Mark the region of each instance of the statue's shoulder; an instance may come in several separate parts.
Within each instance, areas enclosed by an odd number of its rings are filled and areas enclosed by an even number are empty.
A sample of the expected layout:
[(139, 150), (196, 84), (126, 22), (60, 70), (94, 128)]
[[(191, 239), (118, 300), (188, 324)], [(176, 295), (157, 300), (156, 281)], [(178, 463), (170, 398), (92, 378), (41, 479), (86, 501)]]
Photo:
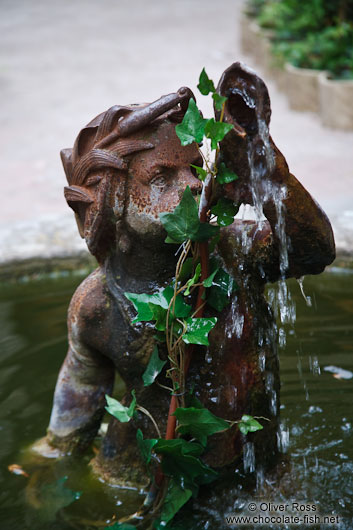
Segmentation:
[(105, 312), (107, 305), (106, 278), (104, 270), (100, 267), (99, 267), (83, 280), (76, 290), (71, 300), (68, 315), (70, 320), (79, 320), (83, 318), (85, 320), (95, 317), (100, 316)]

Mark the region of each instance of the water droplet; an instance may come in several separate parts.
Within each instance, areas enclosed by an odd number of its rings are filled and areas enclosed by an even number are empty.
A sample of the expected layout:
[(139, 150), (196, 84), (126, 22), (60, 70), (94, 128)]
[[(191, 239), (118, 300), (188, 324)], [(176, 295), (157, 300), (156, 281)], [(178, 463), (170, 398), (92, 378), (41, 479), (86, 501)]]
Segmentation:
[(276, 390), (272, 390), (270, 394), (270, 409), (271, 413), (275, 416), (277, 415), (277, 393), (274, 391)]
[(349, 432), (352, 428), (352, 426), (350, 422), (348, 422), (344, 423), (341, 427), (341, 429), (345, 432)]
[(259, 367), (262, 372), (265, 370), (266, 356), (264, 352), (262, 350), (259, 355)]
[(240, 339), (242, 335), (243, 331), (244, 319), (244, 315), (239, 313), (239, 310), (236, 296), (232, 301), (231, 309), (225, 328), (225, 332), (228, 338), (231, 338), (235, 334), (238, 339)]
[(212, 357), (209, 351), (210, 350), (208, 350), (205, 356), (205, 360), (209, 365), (212, 361)]
[(319, 363), (317, 356), (309, 356), (309, 363), (310, 371), (315, 375), (320, 375), (321, 373), (321, 371)]
[(245, 473), (251, 473), (255, 471), (255, 454), (254, 445), (252, 442), (248, 442), (244, 444), (243, 453), (243, 457), (244, 469)]
[(277, 433), (277, 443), (279, 451), (286, 453), (289, 446), (289, 430), (284, 423), (280, 423)]
[(273, 389), (274, 380), (274, 376), (272, 372), (267, 372), (265, 376), (265, 385), (267, 393), (270, 393)]
[(309, 414), (322, 413), (323, 411), (323, 409), (322, 408), (318, 406), (313, 406), (313, 405), (309, 407), (308, 412)]
[(280, 328), (279, 330), (279, 334), (278, 338), (279, 342), (279, 346), (282, 348), (284, 348), (286, 344), (286, 333), (284, 328)]
[(306, 296), (304, 290), (303, 286), (304, 280), (304, 276), (300, 277), (302, 278), (297, 279), (297, 281), (300, 287), (301, 293), (308, 307), (312, 307), (312, 300), (310, 296)]
[(292, 436), (301, 436), (303, 433), (303, 428), (298, 425), (293, 425), (291, 432)]
[(262, 490), (264, 486), (265, 480), (264, 471), (262, 467), (260, 467), (256, 472), (256, 489), (258, 492)]

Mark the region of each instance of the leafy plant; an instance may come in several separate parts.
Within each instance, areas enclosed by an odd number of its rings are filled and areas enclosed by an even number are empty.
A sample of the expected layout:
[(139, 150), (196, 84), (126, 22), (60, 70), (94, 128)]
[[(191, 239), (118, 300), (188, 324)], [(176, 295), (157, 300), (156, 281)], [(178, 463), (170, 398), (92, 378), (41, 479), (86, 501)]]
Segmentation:
[(310, 33), (305, 40), (294, 42), (285, 42), (276, 44), (275, 49), (276, 53), (282, 55), (286, 61), (298, 67), (315, 69), (320, 70), (327, 70), (333, 78), (340, 79), (353, 79), (353, 28), (348, 24), (342, 24), (340, 25), (323, 29), (320, 33)]
[(263, 429), (263, 427), (254, 417), (247, 415), (243, 415), (239, 423), (239, 428), (240, 432), (245, 435), (249, 432), (254, 432)]
[[(186, 378), (191, 352), (190, 345), (209, 345), (209, 334), (217, 323), (217, 316), (203, 317), (205, 304), (219, 312), (230, 302), (231, 295), (237, 288), (235, 281), (222, 267), (216, 257), (208, 256), (218, 241), (220, 229), (232, 223), (239, 207), (231, 201), (223, 198), (216, 200), (217, 188), (236, 180), (238, 175), (228, 169), (222, 161), (219, 165), (219, 144), (234, 126), (223, 122), (224, 108), (226, 98), (217, 94), (214, 84), (203, 68), (197, 85), (203, 95), (211, 94), (216, 108), (220, 113), (220, 121), (203, 118), (194, 100), (190, 99), (183, 121), (174, 128), (183, 146), (210, 140), (211, 149), (215, 151), (215, 161), (211, 165), (201, 152), (206, 168), (194, 166), (203, 185), (203, 195), (207, 189), (208, 200), (201, 196), (199, 206), (189, 187), (185, 189), (181, 200), (173, 212), (160, 213), (160, 219), (167, 233), (166, 243), (180, 245), (182, 249), (176, 267), (174, 280), (170, 285), (152, 294), (142, 293), (125, 293), (126, 298), (133, 304), (137, 314), (133, 322), (149, 321), (154, 323), (157, 341), (165, 343), (169, 361), (160, 358), (156, 345), (142, 377), (144, 386), (156, 384), (159, 375), (168, 363), (165, 374), (171, 381), (171, 388), (159, 385), (172, 393), (165, 439), (161, 437), (157, 423), (148, 411), (137, 402), (134, 390), (130, 405), (126, 406), (107, 395), (107, 411), (121, 422), (131, 421), (140, 413), (146, 414), (156, 427), (157, 437), (152, 439), (144, 439), (143, 432), (138, 428), (136, 437), (142, 458), (147, 467), (157, 494), (148, 502), (149, 512), (146, 516), (154, 520), (153, 529), (168, 528), (175, 515), (190, 498), (197, 496), (200, 485), (209, 483), (217, 479), (218, 473), (203, 462), (202, 456), (207, 449), (208, 437), (239, 424), (240, 431), (244, 434), (261, 429), (261, 425), (251, 416), (244, 416), (238, 421), (228, 421), (213, 414), (192, 395), (186, 400)], [(130, 520), (125, 518), (112, 528), (131, 529)], [(211, 222), (210, 211), (217, 220), (217, 224)], [(197, 293), (196, 305), (192, 296), (196, 289)]]
[(133, 389), (132, 394), (133, 398), (131, 403), (129, 407), (126, 407), (116, 400), (107, 395), (106, 400), (108, 405), (106, 408), (107, 412), (111, 414), (121, 422), (125, 423), (130, 421), (133, 416), (135, 412), (136, 406), (136, 401), (135, 392)]
[(160, 213), (160, 219), (168, 234), (167, 243), (183, 243), (188, 240), (195, 241), (206, 241), (218, 233), (219, 228), (206, 223), (201, 223), (198, 214), (198, 207), (196, 202), (188, 185), (183, 194), (182, 200), (172, 213)]
[(276, 57), (282, 62), (286, 61), (298, 67), (327, 70), (333, 78), (348, 79), (353, 78), (353, 4), (345, 0), (341, 0), (337, 2), (328, 2), (324, 0), (311, 0), (304, 2), (297, 0), (283, 0), (279, 2), (275, 0), (267, 0), (257, 11), (257, 20), (260, 26), (266, 29), (271, 29), (273, 34), (273, 51)]
[(208, 409), (190, 407), (188, 408), (178, 408), (174, 414), (178, 420), (178, 425), (177, 432), (181, 434), (188, 434), (200, 442), (204, 446), (206, 446), (208, 436), (229, 428), (229, 424), (224, 420), (213, 415)]

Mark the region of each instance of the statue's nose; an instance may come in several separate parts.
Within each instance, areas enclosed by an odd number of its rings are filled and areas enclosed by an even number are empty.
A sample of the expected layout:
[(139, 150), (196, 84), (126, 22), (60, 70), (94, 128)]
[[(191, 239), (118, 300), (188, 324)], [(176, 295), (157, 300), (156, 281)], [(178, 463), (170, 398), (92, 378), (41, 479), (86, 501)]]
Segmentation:
[(180, 199), (187, 186), (189, 186), (192, 192), (195, 193), (200, 192), (202, 188), (202, 184), (198, 178), (194, 176), (189, 168), (184, 168), (178, 171), (178, 183)]

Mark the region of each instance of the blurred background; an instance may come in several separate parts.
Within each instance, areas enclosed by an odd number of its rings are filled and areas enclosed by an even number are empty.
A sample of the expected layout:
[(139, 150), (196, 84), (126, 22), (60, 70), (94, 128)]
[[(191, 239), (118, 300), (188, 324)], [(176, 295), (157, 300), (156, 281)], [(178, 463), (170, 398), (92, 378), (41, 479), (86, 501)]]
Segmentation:
[[(319, 502), (321, 514), (337, 513), (346, 519), (341, 528), (352, 529), (353, 499), (352, 409), (353, 391), (352, 351), (353, 337), (352, 267), (353, 245), (353, 5), (353, 0), (217, 0), (60, 0), (0, 0), (0, 86), (2, 109), (0, 120), (1, 159), (0, 230), (0, 480), (1, 530), (66, 530), (81, 527), (70, 524), (79, 517), (93, 520), (106, 519), (121, 505), (122, 514), (132, 512), (126, 492), (94, 481), (88, 470), (89, 454), (83, 462), (60, 461), (30, 489), (24, 476), (9, 475), (8, 466), (21, 463), (24, 449), (44, 434), (48, 423), (54, 386), (67, 347), (66, 312), (72, 293), (87, 273), (81, 266), (89, 261), (87, 250), (77, 231), (73, 213), (64, 201), (63, 188), (66, 183), (58, 152), (63, 148), (72, 147), (79, 130), (98, 114), (116, 104), (151, 102), (186, 85), (193, 89), (206, 118), (213, 112), (206, 98), (198, 94), (196, 87), (203, 66), (216, 84), (223, 71), (235, 61), (244, 61), (266, 81), (272, 102), (271, 136), (284, 154), (291, 169), (327, 213), (333, 225), (341, 268), (331, 266), (325, 274), (305, 280), (306, 300), (294, 279), (288, 283), (298, 310), (298, 323), (281, 334), (281, 450), (289, 450), (294, 473), (293, 486), (297, 500)], [(224, 514), (240, 510), (245, 491), (229, 488), (222, 497), (210, 496), (209, 507), (193, 506), (193, 530), (224, 527)], [(286, 497), (274, 491), (270, 500), (283, 503)], [(28, 491), (38, 502), (30, 509)], [(80, 500), (73, 503), (76, 491), (84, 491)], [(63, 277), (70, 268), (78, 274)], [(68, 474), (68, 490), (62, 487)]]
[[(86, 248), (78, 235), (74, 218), (63, 197), (64, 175), (59, 156), (60, 149), (72, 146), (78, 131), (96, 115), (113, 105), (152, 101), (185, 85), (195, 90), (202, 67), (216, 83), (222, 73), (232, 62), (240, 60), (255, 68), (268, 85), (273, 108), (271, 130), (274, 141), (286, 157), (291, 170), (324, 208), (333, 223), (339, 253), (350, 253), (353, 247), (353, 131), (344, 123), (344, 129), (324, 118), (312, 103), (316, 96), (309, 92), (303, 80), (295, 80), (285, 64), (290, 63), (294, 69), (308, 68), (320, 71), (331, 68), (331, 78), (344, 78), (349, 91), (352, 73), (352, 0), (329, 2), (317, 0), (303, 3), (293, 0), (276, 1), (250, 0), (246, 3), (241, 0), (180, 0), (176, 2), (133, 0), (60, 0), (2, 0), (0, 23), (0, 83), (2, 110), (0, 119), (1, 155), (0, 240), (2, 264), (43, 257), (50, 258), (80, 254)], [(204, 96), (198, 95), (198, 104), (207, 116), (211, 111)], [(302, 103), (293, 102), (293, 92), (302, 96)], [(327, 95), (325, 107), (333, 108), (332, 97)], [(343, 118), (353, 111), (349, 105), (342, 113)], [(326, 50), (333, 42), (334, 52)], [(329, 12), (325, 11), (324, 4), (329, 4)]]

